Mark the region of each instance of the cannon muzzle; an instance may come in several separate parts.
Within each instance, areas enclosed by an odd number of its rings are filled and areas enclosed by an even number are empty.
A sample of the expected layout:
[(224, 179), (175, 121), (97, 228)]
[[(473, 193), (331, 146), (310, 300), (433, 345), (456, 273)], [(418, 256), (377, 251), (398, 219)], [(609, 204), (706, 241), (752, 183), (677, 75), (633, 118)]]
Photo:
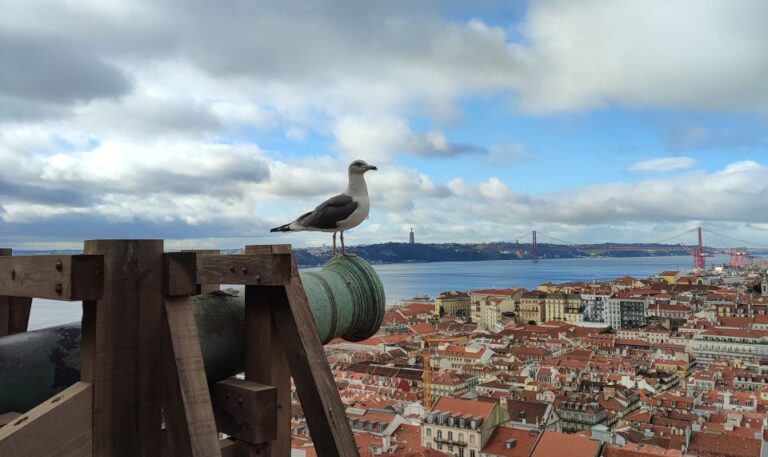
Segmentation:
[[(80, 322), (66, 324), (0, 338), (0, 413), (11, 411), (24, 412), (80, 380)], [(300, 273), (302, 281), (320, 338), (324, 344), (337, 337), (352, 341), (363, 340), (373, 335), (379, 328), (383, 319), (385, 304), (384, 290), (378, 275), (367, 262), (358, 257), (334, 257), (320, 271)], [(194, 297), (194, 310), (208, 382), (212, 384), (243, 371), (244, 337), (244, 299), (242, 290), (229, 289)]]

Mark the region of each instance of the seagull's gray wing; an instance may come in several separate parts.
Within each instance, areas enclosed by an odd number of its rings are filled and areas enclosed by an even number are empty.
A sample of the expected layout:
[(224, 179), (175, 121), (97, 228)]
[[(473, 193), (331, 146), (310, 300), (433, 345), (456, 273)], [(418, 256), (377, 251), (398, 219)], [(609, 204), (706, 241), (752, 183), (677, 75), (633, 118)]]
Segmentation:
[(346, 219), (357, 209), (358, 203), (353, 200), (351, 196), (344, 194), (340, 194), (325, 201), (314, 210), (303, 215), (297, 219), (297, 223), (302, 226), (307, 228), (330, 229), (337, 228), (337, 223)]

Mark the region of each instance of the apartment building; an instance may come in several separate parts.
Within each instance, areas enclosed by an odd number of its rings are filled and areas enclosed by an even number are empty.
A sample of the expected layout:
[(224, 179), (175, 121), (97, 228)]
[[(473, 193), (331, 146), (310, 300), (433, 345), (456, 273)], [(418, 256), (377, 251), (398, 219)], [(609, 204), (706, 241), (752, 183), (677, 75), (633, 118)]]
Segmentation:
[(553, 320), (563, 321), (571, 323), (577, 323), (581, 321), (581, 296), (573, 294), (554, 293), (548, 294), (545, 298), (545, 317), (546, 321)]
[(694, 336), (690, 344), (698, 364), (705, 365), (715, 361), (729, 361), (744, 366), (748, 365), (757, 366), (768, 363), (768, 331), (760, 330), (747, 330), (717, 327)]
[(447, 292), (442, 292), (435, 298), (435, 315), (440, 315), (461, 316), (470, 316), (471, 310), (470, 296), (468, 293), (459, 291), (445, 291)]
[(646, 323), (645, 314), (645, 299), (642, 297), (635, 297), (622, 293), (618, 293), (609, 298), (606, 303), (605, 312), (605, 321), (614, 329), (643, 327)]
[(480, 457), (480, 453), (496, 427), (507, 420), (507, 414), (496, 401), (472, 400), (448, 397), (444, 397), (439, 399), (432, 409), (426, 416), (422, 426), (421, 439), (422, 446), (442, 451), (457, 457)]
[(530, 291), (525, 293), (521, 296), (519, 308), (517, 312), (518, 319), (518, 323), (523, 324), (531, 322), (538, 324), (545, 321), (545, 301), (547, 296), (547, 292), (535, 291)]

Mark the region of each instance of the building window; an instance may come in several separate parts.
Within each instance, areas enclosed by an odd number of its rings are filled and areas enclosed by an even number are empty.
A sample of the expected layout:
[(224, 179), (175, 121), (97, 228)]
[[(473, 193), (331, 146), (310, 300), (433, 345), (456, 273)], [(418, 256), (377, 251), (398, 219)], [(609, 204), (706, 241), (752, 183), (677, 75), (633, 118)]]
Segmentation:
[(448, 431), (448, 438), (449, 440), (453, 440), (453, 436), (452, 431)]
[(438, 430), (437, 433), (437, 438), (441, 439), (442, 437), (442, 430)]
[(431, 428), (427, 428), (426, 431), (426, 436), (431, 437), (432, 435), (432, 430)]
[(473, 434), (471, 435), (470, 436), (470, 443), (473, 444), (475, 443), (475, 435)]

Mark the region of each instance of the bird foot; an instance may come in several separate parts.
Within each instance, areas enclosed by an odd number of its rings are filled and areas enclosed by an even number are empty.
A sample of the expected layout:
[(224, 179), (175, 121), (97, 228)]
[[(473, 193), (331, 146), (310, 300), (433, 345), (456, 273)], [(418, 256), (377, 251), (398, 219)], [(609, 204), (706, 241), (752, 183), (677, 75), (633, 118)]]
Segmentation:
[(353, 253), (345, 252), (341, 254), (343, 255), (341, 256), (348, 257), (357, 257), (357, 255)]

